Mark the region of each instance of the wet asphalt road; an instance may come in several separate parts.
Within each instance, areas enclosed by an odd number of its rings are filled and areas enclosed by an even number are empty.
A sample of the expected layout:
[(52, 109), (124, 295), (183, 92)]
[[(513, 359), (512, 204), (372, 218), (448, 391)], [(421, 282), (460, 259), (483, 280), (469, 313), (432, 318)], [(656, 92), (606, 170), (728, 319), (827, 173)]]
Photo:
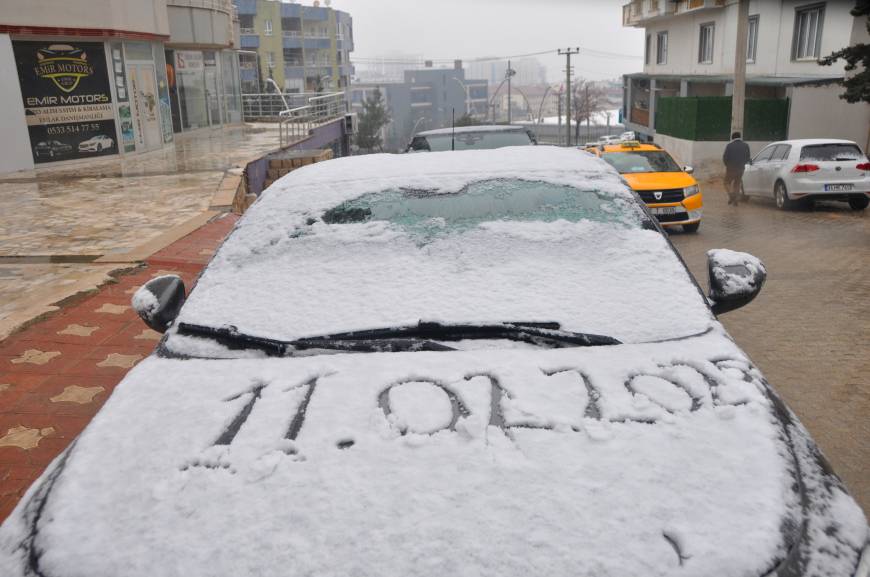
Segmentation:
[(703, 183), (704, 217), (698, 234), (684, 234), (677, 229), (669, 236), (703, 287), (707, 286), (706, 251), (713, 248), (727, 248), (750, 253), (762, 259), (768, 271), (768, 280), (757, 299), (742, 309), (725, 314), (719, 319), (802, 421), (858, 501), (870, 517), (870, 209), (853, 213), (845, 203), (817, 203), (814, 209), (786, 212), (778, 210), (771, 200), (754, 200), (736, 207), (728, 206), (721, 182)]

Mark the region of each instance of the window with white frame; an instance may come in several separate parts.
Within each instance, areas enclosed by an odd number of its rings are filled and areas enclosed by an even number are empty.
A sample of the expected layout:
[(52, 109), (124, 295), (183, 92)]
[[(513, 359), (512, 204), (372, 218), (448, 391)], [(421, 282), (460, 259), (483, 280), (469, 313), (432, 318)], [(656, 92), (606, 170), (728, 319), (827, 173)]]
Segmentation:
[(792, 51), (792, 59), (797, 60), (814, 60), (819, 58), (821, 50), (821, 42), (824, 14), (824, 4), (820, 4), (796, 9)]
[(271, 36), (273, 32), (273, 27), (271, 18), (264, 21), (264, 34), (267, 36)]
[(749, 16), (747, 34), (747, 50), (746, 61), (753, 64), (756, 60), (758, 37), (759, 16), (757, 15)]
[(656, 55), (656, 64), (667, 64), (668, 48), (668, 31), (664, 31), (657, 34)]
[(275, 65), (275, 54), (273, 51), (269, 51), (268, 53), (267, 51), (267, 67), (270, 69), (274, 69)]
[(712, 64), (714, 51), (714, 41), (715, 23), (708, 23), (700, 25), (699, 42), (698, 62), (704, 64)]

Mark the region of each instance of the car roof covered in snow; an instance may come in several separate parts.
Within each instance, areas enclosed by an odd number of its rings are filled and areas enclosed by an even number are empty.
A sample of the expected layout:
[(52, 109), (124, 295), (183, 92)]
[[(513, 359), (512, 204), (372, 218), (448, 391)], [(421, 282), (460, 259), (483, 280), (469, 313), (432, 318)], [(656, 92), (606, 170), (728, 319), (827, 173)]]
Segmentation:
[(434, 129), (417, 133), (415, 136), (449, 135), (455, 132), (456, 134), (490, 132), (525, 132), (529, 129), (523, 126), (509, 125), (476, 125), (472, 126), (468, 126), (449, 128)]

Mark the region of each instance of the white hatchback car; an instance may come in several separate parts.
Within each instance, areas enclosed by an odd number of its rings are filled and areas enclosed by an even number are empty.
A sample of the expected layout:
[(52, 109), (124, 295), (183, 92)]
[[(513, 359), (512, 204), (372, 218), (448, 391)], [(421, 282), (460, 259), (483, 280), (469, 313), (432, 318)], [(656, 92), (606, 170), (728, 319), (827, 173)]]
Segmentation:
[(855, 142), (846, 140), (824, 139), (801, 139), (775, 142), (762, 149), (746, 166), (742, 181), (743, 195), (772, 197), (780, 209), (791, 209), (799, 202), (811, 203), (818, 199), (847, 201), (853, 210), (864, 210), (870, 203), (870, 161)]

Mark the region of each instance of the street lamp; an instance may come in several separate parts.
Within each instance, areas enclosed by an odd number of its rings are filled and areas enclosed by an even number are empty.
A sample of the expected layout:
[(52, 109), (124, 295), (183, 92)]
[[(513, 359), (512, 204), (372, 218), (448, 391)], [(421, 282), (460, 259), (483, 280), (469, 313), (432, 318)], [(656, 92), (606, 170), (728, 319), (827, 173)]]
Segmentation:
[(465, 96), (465, 115), (468, 115), (470, 111), (469, 102), (470, 98), (469, 93), (469, 89), (465, 82), (454, 76), (455, 77), (450, 77), (461, 85), (464, 90)]

